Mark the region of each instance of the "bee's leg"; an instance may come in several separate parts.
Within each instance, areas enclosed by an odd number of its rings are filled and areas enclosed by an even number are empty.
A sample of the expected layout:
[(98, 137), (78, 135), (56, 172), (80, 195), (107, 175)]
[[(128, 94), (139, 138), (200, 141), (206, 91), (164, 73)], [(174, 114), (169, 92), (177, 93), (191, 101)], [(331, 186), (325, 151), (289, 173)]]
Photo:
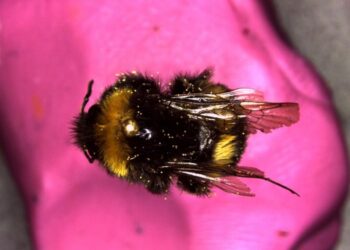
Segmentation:
[(148, 176), (143, 182), (146, 188), (152, 193), (157, 194), (161, 194), (168, 193), (171, 182), (171, 176), (166, 174), (156, 174)]
[(209, 195), (211, 191), (210, 188), (209, 183), (205, 181), (202, 181), (189, 177), (185, 175), (179, 175), (177, 181), (177, 183), (178, 187), (187, 192), (198, 195)]
[(232, 174), (239, 177), (252, 178), (262, 179), (264, 180), (274, 184), (284, 189), (285, 189), (298, 196), (300, 196), (299, 194), (290, 188), (280, 183), (265, 176), (263, 171), (260, 170), (256, 168), (251, 167), (247, 167), (237, 166), (233, 169), (234, 174)]
[(176, 94), (199, 93), (210, 93), (214, 94), (221, 93), (228, 91), (228, 90), (224, 85), (220, 84), (215, 84), (211, 81), (212, 73), (212, 69), (205, 69), (204, 71), (197, 75), (184, 74), (180, 74), (176, 76), (171, 82), (170, 91), (171, 94)]
[(171, 177), (170, 173), (165, 170), (159, 171), (155, 169), (150, 165), (146, 163), (138, 163), (134, 164), (129, 164), (129, 173), (127, 178), (130, 182), (142, 184), (151, 192), (155, 194), (160, 194), (167, 193), (169, 189), (171, 182)]

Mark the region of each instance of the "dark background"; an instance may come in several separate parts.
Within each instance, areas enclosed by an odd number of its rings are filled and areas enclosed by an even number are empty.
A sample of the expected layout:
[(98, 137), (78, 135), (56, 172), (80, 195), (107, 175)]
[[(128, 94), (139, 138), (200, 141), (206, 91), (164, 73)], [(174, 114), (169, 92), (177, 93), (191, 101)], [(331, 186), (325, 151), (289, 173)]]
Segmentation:
[[(350, 1), (344, 0), (301, 0), (297, 1), (283, 0), (270, 0), (272, 7), (268, 9), (274, 12), (274, 17), (277, 21), (280, 29), (287, 41), (301, 54), (312, 62), (316, 69), (324, 79), (333, 93), (333, 98), (340, 116), (341, 122), (346, 136), (348, 148), (350, 144), (350, 112), (347, 110), (350, 105), (350, 51), (348, 48), (350, 45)], [(0, 153), (0, 248), (10, 250), (26, 250), (31, 248), (24, 214), (23, 203), (10, 176), (3, 158)], [(345, 236), (350, 234), (350, 203), (349, 201), (344, 214), (344, 223), (342, 238), (337, 249), (342, 250), (349, 249), (350, 243), (350, 238)]]

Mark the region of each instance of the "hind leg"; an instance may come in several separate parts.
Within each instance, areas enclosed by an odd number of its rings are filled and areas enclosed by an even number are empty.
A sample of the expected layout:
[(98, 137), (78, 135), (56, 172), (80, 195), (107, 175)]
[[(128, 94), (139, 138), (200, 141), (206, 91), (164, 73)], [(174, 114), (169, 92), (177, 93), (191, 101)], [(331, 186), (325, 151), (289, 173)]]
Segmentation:
[(171, 182), (171, 180), (169, 176), (165, 175), (154, 175), (143, 181), (143, 183), (148, 191), (155, 194), (164, 194), (168, 193)]
[(127, 178), (129, 182), (143, 184), (148, 191), (155, 194), (164, 194), (168, 192), (172, 181), (170, 173), (165, 170), (158, 172), (151, 166), (147, 164), (137, 163), (139, 164), (130, 164), (129, 168), (130, 168), (129, 174)]

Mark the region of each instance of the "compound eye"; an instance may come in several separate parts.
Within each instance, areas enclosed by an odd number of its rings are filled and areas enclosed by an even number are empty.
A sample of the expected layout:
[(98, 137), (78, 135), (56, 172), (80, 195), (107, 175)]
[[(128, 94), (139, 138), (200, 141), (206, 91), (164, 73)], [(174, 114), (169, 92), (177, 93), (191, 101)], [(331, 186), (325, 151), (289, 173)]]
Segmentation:
[(139, 130), (137, 123), (133, 120), (127, 120), (123, 125), (125, 134), (128, 136), (134, 136), (138, 134)]
[(87, 119), (92, 122), (95, 122), (97, 118), (101, 112), (101, 110), (100, 105), (96, 104), (92, 105), (89, 109), (87, 113)]

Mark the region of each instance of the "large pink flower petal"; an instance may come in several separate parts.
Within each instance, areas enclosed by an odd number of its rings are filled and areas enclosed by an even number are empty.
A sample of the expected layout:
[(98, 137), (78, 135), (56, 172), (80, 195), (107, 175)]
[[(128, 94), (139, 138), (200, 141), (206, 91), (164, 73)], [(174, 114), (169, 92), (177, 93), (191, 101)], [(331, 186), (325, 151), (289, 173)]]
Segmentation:
[[(336, 241), (339, 228), (339, 210), (345, 194), (347, 178), (346, 159), (342, 137), (327, 90), (307, 64), (280, 40), (258, 1), (249, 0), (213, 1), (129, 1), (125, 0), (85, 1), (4, 1), (0, 3), (1, 22), (0, 93), (1, 132), (0, 138), (10, 165), (25, 197), (34, 242), (37, 249), (269, 249), (289, 249), (293, 247), (308, 249), (329, 249)], [(247, 181), (257, 194), (256, 198), (234, 196), (218, 191), (212, 198), (198, 198), (175, 190), (166, 198), (152, 195), (139, 186), (131, 185), (107, 175), (102, 168), (89, 164), (82, 153), (71, 144), (69, 128), (73, 116), (79, 111), (88, 80), (95, 79), (93, 99), (97, 98), (106, 86), (114, 82), (116, 73), (133, 70), (157, 74), (166, 81), (178, 71), (197, 72), (209, 66), (215, 67), (215, 79), (232, 87), (247, 87), (259, 89), (265, 93), (268, 100), (299, 102), (301, 109), (301, 121), (294, 126), (277, 130), (270, 134), (258, 134), (251, 137), (242, 164), (261, 168), (271, 177), (293, 188), (301, 194), (299, 198), (266, 182), (254, 180)]]

